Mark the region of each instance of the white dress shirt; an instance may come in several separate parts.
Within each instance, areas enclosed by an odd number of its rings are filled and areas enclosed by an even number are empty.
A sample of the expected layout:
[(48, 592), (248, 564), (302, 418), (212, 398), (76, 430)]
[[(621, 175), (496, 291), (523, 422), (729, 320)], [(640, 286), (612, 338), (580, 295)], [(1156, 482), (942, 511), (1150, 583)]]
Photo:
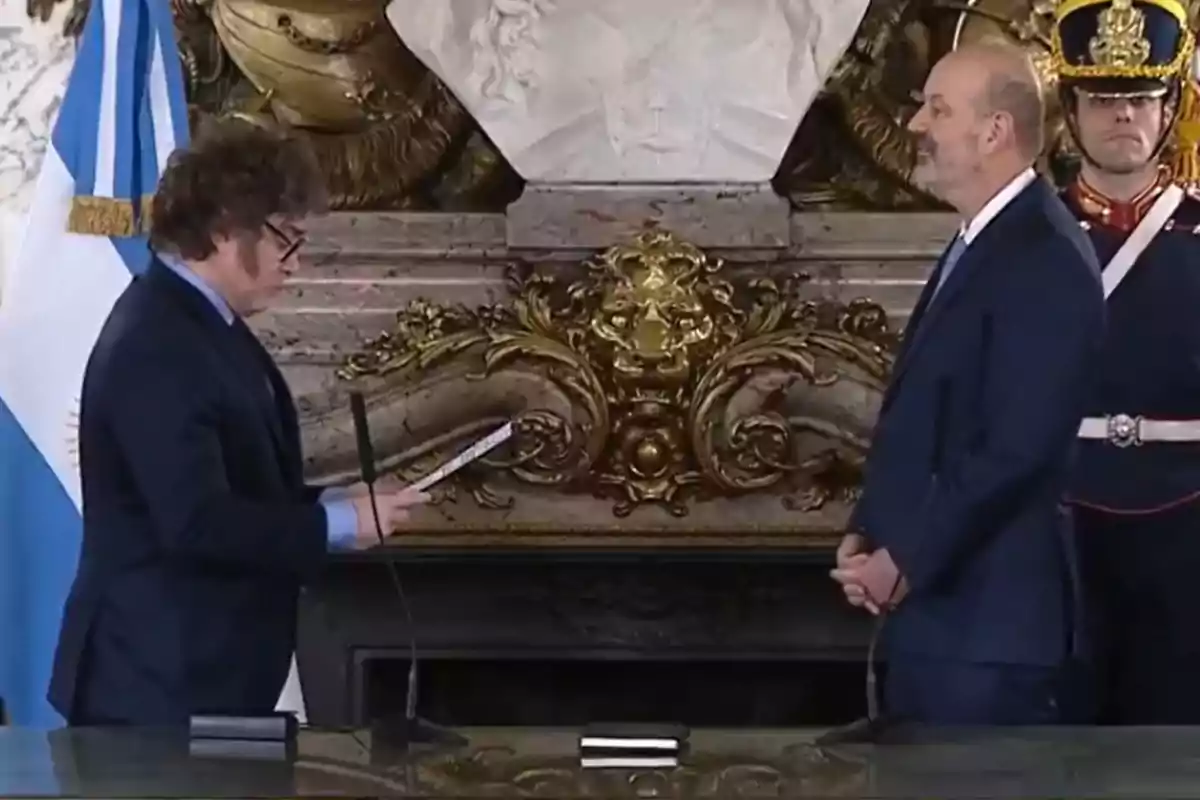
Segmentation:
[(1037, 176), (1033, 168), (1029, 167), (1019, 174), (992, 197), (970, 221), (960, 226), (959, 234), (966, 245), (970, 244), (989, 223), (1026, 188), (1036, 180)]
[(972, 242), (987, 225), (994, 218), (1026, 188), (1037, 178), (1036, 174), (1032, 168), (1027, 168), (997, 192), (971, 220), (962, 224), (959, 231), (948, 248), (939, 268), (938, 281), (934, 289), (934, 297), (941, 290), (963, 254)]

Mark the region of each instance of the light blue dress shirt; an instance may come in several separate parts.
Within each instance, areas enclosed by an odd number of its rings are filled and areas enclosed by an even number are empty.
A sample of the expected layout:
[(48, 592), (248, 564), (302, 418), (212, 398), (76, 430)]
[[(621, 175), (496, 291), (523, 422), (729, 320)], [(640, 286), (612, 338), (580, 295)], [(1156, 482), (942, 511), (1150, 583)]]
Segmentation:
[[(331, 550), (350, 550), (356, 537), (357, 525), (357, 515), (351, 500), (346, 497), (347, 490), (340, 488), (327, 488), (320, 494), (319, 502), (325, 511), (327, 542)], [(232, 325), (235, 319), (233, 311), (219, 293), (192, 270), (176, 259), (159, 254), (158, 257), (165, 266), (198, 291), (212, 304), (226, 323)]]

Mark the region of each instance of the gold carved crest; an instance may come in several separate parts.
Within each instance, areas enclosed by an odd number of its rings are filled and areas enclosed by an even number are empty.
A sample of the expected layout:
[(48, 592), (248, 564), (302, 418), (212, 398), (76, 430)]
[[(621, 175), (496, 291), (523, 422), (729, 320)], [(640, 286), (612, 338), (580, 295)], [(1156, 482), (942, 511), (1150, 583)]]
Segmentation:
[(1113, 0), (1109, 7), (1099, 13), (1097, 33), (1089, 42), (1089, 52), (1094, 64), (1105, 67), (1120, 68), (1139, 67), (1146, 63), (1150, 56), (1151, 46), (1144, 33), (1145, 16), (1142, 11), (1134, 7), (1131, 0)]
[[(389, 425), (381, 467), (413, 479), (497, 425), (512, 419), (517, 433), (503, 449), (458, 474), (449, 490), (466, 489), (478, 508), (507, 513), (523, 502), (545, 502), (546, 495), (592, 498), (603, 504), (560, 524), (596, 522), (601, 508), (611, 522), (635, 514), (652, 529), (658, 520), (687, 518), (697, 506), (750, 495), (774, 498), (775, 516), (853, 503), (877, 403), (890, 367), (893, 336), (880, 306), (863, 299), (844, 304), (804, 295), (804, 276), (773, 277), (756, 268), (740, 278), (720, 261), (667, 232), (652, 231), (608, 249), (571, 276), (515, 267), (510, 277), (511, 302), (474, 308), (416, 300), (399, 313), (394, 328), (347, 359), (339, 375), (366, 389), (374, 428)], [(353, 480), (353, 461), (346, 451), (339, 462), (341, 480)], [(729, 518), (727, 528), (751, 522)]]

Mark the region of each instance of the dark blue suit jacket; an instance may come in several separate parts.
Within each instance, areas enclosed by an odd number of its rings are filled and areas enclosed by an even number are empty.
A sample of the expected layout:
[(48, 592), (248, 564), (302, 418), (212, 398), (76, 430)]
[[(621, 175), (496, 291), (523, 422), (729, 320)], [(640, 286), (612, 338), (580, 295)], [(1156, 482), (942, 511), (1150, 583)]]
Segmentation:
[(287, 676), (294, 647), (298, 585), (322, 566), (326, 551), (326, 520), (315, 489), (304, 486), (296, 414), (286, 383), (242, 321), (228, 325), (206, 298), (158, 262), (119, 297), (99, 337), (86, 369), (81, 404), (80, 438), (84, 531), (78, 573), (66, 604), (49, 695), (52, 704), (71, 723), (183, 724), (192, 713), (263, 713), (273, 710)]
[(887, 548), (910, 584), (910, 594), (892, 613), (886, 636), (887, 653), (984, 663), (1060, 665), (1070, 644), (1073, 556), (1065, 513), (1060, 508), (1077, 429), (1099, 362), (1105, 324), (1105, 304), (1096, 257), (1078, 223), (1041, 178), (1025, 189), (978, 234), (931, 303), (937, 273), (928, 283), (911, 319), (883, 404), (867, 462), (863, 495), (850, 524), (878, 547)]

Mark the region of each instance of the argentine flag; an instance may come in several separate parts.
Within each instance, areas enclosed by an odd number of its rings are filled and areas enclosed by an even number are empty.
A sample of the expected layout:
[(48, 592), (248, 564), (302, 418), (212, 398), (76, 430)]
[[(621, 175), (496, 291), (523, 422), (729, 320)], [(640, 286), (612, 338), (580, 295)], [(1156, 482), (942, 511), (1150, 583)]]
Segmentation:
[(78, 405), (84, 368), (100, 329), (119, 294), (150, 263), (145, 232), (150, 198), (170, 152), (187, 141), (188, 127), (184, 85), (169, 0), (93, 0), (18, 248), (12, 253), (0, 307), (0, 690), (13, 724), (41, 728), (57, 727), (62, 721), (45, 700), (64, 602), (76, 569), (82, 529), (80, 481), (76, 453)]

